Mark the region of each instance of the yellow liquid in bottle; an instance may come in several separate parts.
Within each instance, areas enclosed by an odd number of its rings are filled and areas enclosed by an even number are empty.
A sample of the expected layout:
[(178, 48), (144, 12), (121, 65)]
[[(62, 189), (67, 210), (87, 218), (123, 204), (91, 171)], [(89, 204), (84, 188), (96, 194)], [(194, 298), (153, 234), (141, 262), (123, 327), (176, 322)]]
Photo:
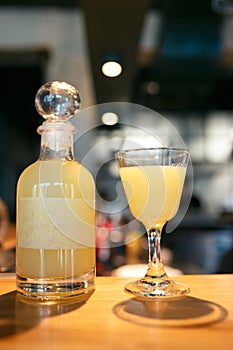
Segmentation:
[[(62, 285), (71, 283), (70, 289), (74, 288), (72, 284), (76, 278), (79, 284), (83, 276), (89, 275), (92, 285), (95, 272), (95, 212), (94, 207), (95, 189), (92, 177), (85, 167), (75, 161), (55, 160), (45, 160), (36, 162), (28, 167), (20, 176), (17, 189), (17, 241), (16, 268), (18, 281), (30, 280), (34, 283), (40, 281), (45, 284), (49, 281), (56, 283), (60, 281)], [(55, 295), (64, 293), (61, 287), (60, 292), (54, 291)], [(18, 282), (19, 288), (22, 288), (22, 283)], [(46, 290), (44, 294), (52, 294)], [(32, 295), (37, 292), (30, 291)]]
[(186, 171), (186, 167), (178, 166), (169, 166), (150, 165), (146, 166), (133, 166), (120, 168), (120, 174), (130, 209), (135, 218), (142, 222), (147, 228), (165, 223), (176, 215), (179, 205), (183, 187)]

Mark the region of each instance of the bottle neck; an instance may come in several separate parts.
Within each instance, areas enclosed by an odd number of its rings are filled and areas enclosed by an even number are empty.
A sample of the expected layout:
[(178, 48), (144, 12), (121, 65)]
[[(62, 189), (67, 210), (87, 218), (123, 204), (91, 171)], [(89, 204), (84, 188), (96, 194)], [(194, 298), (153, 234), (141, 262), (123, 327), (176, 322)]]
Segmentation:
[(73, 151), (73, 139), (74, 127), (69, 123), (73, 127), (65, 127), (61, 124), (57, 123), (51, 123), (47, 125), (44, 124), (38, 128), (38, 132), (41, 134), (41, 144), (39, 160), (74, 160)]

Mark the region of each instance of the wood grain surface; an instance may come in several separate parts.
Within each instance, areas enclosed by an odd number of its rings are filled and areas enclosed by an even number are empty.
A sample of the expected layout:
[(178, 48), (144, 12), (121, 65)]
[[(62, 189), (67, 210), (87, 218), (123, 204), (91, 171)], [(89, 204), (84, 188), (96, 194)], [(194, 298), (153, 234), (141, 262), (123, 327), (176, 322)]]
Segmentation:
[(93, 349), (110, 350), (133, 349), (179, 350), (183, 349), (196, 350), (209, 349), (214, 350), (223, 347), (227, 350), (233, 348), (233, 275), (200, 275), (180, 276), (175, 279), (189, 284), (192, 292), (187, 296), (176, 299), (157, 300), (149, 301), (140, 300), (124, 292), (124, 284), (132, 279), (112, 277), (97, 277), (95, 292), (88, 298), (81, 298), (72, 302), (64, 303), (43, 304), (22, 299), (15, 291), (15, 275), (2, 273), (0, 277), (0, 349), (40, 350), (45, 349), (82, 349), (86, 350)]

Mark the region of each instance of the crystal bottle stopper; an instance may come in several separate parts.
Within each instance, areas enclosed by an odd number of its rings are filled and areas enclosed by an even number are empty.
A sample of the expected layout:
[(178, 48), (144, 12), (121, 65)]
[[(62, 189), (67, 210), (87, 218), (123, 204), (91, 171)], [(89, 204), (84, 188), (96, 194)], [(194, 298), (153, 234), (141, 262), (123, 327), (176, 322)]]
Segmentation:
[(77, 113), (80, 108), (80, 95), (75, 87), (65, 82), (57, 81), (48, 82), (41, 86), (36, 95), (35, 102), (35, 106), (37, 111), (46, 121), (51, 122), (63, 122), (67, 120)]

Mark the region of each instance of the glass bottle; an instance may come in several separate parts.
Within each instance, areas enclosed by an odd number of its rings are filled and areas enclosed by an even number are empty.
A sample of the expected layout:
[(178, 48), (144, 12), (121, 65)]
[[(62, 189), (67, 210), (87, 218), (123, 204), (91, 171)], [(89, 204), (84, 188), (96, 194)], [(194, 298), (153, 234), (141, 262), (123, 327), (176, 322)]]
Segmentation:
[(71, 85), (64, 82), (53, 81), (45, 84), (38, 90), (35, 101), (37, 110), (46, 120), (37, 130), (41, 137), (41, 146), (39, 159), (25, 169), (18, 180), (17, 189), (17, 216), (16, 225), (17, 229), (16, 264), (17, 291), (26, 296), (46, 300), (57, 300), (91, 292), (94, 288), (95, 272), (95, 211), (94, 207), (95, 195), (95, 186), (92, 176), (86, 168), (73, 158), (73, 135), (76, 129), (68, 119), (76, 113), (80, 106), (80, 98), (76, 89)]

